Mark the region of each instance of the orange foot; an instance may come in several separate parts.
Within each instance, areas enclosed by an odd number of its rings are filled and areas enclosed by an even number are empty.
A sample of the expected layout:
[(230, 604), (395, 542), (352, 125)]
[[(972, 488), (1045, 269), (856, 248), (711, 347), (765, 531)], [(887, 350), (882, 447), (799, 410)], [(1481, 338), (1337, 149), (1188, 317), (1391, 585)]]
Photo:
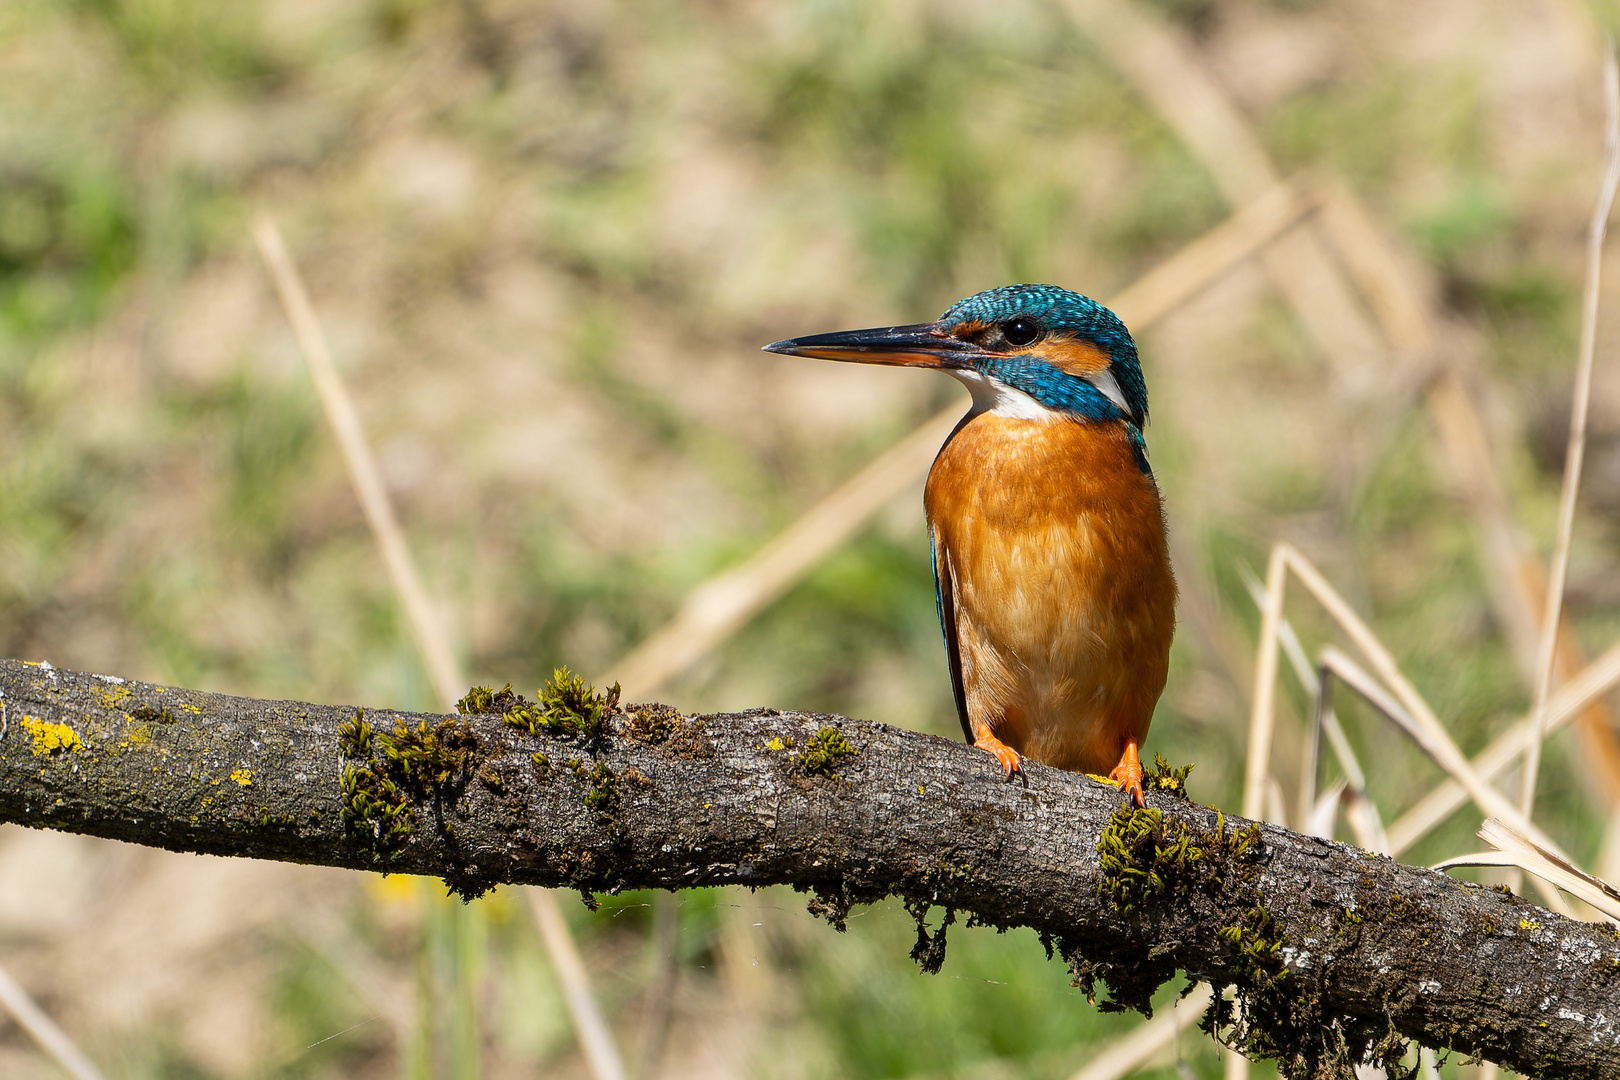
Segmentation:
[(1023, 777), (1021, 755), (1015, 750), (987, 732), (977, 734), (974, 744), (995, 756), (1002, 766), (1007, 780), (1011, 782), (1015, 776)]
[(1132, 739), (1126, 742), (1120, 763), (1109, 773), (1109, 780), (1119, 786), (1136, 807), (1145, 807), (1143, 784), (1145, 772), (1139, 758), (1136, 741)]

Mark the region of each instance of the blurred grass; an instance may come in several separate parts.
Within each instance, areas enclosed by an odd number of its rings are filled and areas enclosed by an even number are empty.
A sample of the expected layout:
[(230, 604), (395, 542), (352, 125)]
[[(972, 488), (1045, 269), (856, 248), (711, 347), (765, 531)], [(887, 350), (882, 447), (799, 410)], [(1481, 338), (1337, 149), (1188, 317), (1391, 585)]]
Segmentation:
[[(285, 328), (244, 238), (249, 208), (269, 204), (284, 221), (429, 579), (478, 678), (533, 687), (558, 663), (598, 673), (671, 614), (694, 583), (753, 551), (815, 499), (957, 393), (943, 384), (757, 356), (758, 344), (790, 333), (925, 319), (961, 295), (1014, 279), (1053, 280), (1107, 297), (1227, 213), (1205, 171), (1055, 7), (1031, 1), (987, 9), (852, 3), (519, 5), (501, 0), (345, 0), (344, 4), (203, 4), (193, 0), (20, 0), (0, 8), (0, 634), (5, 654), (245, 693), (427, 707), (433, 701)], [(1289, 316), (1245, 268), (1141, 340), (1154, 402), (1153, 457), (1191, 582), (1207, 574), (1214, 629), (1183, 624), (1149, 750), (1196, 762), (1194, 796), (1232, 807), (1240, 787), (1248, 675), (1222, 658), (1250, 652), (1258, 619), (1240, 576), (1284, 536), (1316, 557), (1380, 631), (1468, 750), (1511, 723), (1527, 701), (1490, 608), (1475, 535), (1433, 454), (1428, 422), (1396, 388), (1364, 410), (1336, 398), (1331, 373)], [(1363, 5), (1169, 0), (1155, 5), (1191, 33), (1254, 120), (1281, 167), (1340, 172), (1440, 275), (1446, 312), (1476, 334), (1492, 432), (1526, 531), (1546, 549), (1558, 478), (1525, 434), (1564, 406), (1596, 126), (1578, 50), (1548, 22), (1437, 21), (1428, 7), (1374, 15)], [(387, 901), (342, 877), (319, 895), (237, 915), (269, 939), (267, 964), (230, 979), (202, 961), (170, 960), (187, 990), (116, 999), (70, 965), (74, 941), (35, 933), (0, 906), (0, 937), (37, 957), (54, 1005), (127, 1077), (520, 1075), (580, 1070), (536, 936), (506, 895), (458, 913), (424, 890)], [(1086, 1007), (1029, 935), (954, 928), (942, 977), (915, 973), (908, 916), (882, 904), (836, 936), (787, 892), (684, 894), (671, 1075), (1064, 1077), (1121, 1021)], [(691, 711), (764, 704), (845, 712), (955, 735), (917, 498), (902, 501), (665, 696)], [(571, 911), (624, 1046), (635, 1046), (650, 971), (645, 894)], [(273, 928), (333, 917), (386, 976), (454, 1020), (396, 1040), (381, 1021), (317, 1044), (366, 1016), (348, 981)], [(1595, 650), (1617, 633), (1613, 508), (1594, 502), (1578, 528), (1572, 615)], [(1387, 819), (1438, 774), (1363, 709), (1341, 705)], [(1551, 747), (1539, 815), (1582, 858), (1596, 855), (1602, 829), (1566, 742)], [(736, 991), (737, 920), (759, 924), (766, 1001)], [(241, 1017), (247, 1053), (232, 1059), (186, 1022), (205, 1003)], [(1305, 701), (1286, 678), (1278, 771), (1295, 783)], [(1426, 860), (1473, 843), (1464, 813), (1411, 855)], [(1331, 636), (1326, 622), (1303, 604), (1289, 612), (1309, 642)], [(1599, 435), (1620, 420), (1620, 388), (1600, 386)], [(103, 853), (79, 881), (86, 897), (121, 862)], [(1187, 1038), (1195, 1075), (1219, 1073), (1205, 1039)]]

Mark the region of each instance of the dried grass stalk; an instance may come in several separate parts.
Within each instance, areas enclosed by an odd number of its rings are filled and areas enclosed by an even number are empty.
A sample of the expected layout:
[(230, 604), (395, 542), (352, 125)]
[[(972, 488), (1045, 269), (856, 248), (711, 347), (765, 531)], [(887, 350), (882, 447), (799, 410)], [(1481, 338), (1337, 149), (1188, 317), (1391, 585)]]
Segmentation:
[(47, 1055), (75, 1080), (103, 1080), (103, 1075), (83, 1052), (5, 969), (0, 966), (0, 1004)]
[[(441, 619), (434, 614), (380, 475), (351, 398), (332, 361), (330, 351), (302, 279), (273, 219), (262, 210), (253, 221), (253, 234), (296, 335), (371, 530), (443, 708), (452, 711), (468, 685), (456, 661)], [(578, 1038), (596, 1080), (625, 1080), (624, 1068), (591, 989), (571, 933), (549, 891), (530, 890), (530, 906), (558, 976)]]
[(253, 220), (253, 234), (299, 344), (327, 418), (340, 449), (357, 496), (438, 697), (450, 709), (465, 690), (441, 619), (434, 611), (419, 576), (361, 426), (355, 406), (333, 362), (326, 338), (316, 317), (301, 275), (290, 257), (278, 227), (267, 212), (260, 211)]
[(1070, 1080), (1114, 1080), (1160, 1061), (1173, 1047), (1182, 1032), (1196, 1023), (1213, 999), (1213, 992), (1206, 982), (1200, 985), (1170, 1009), (1161, 1011), (1152, 1019), (1141, 1024), (1126, 1036), (1113, 1040), (1091, 1055), (1087, 1064), (1071, 1075)]
[(1620, 178), (1620, 71), (1612, 44), (1605, 57), (1604, 80), (1606, 111), (1606, 167), (1599, 195), (1588, 229), (1587, 261), (1578, 362), (1557, 528), (1538, 651), (1531, 741), (1525, 757), (1519, 803), (1521, 812), (1528, 817), (1532, 812), (1547, 718), (1547, 702), (1552, 681), (1572, 539), (1575, 507), (1583, 464), (1592, 379), (1604, 238)]
[[(1547, 709), (1546, 732), (1550, 734), (1564, 726), (1620, 683), (1620, 643), (1617, 643), (1552, 696)], [(1467, 794), (1456, 781), (1449, 780), (1434, 789), (1390, 826), (1389, 833), (1392, 855), (1398, 856), (1467, 801)], [(1500, 776), (1523, 754), (1533, 736), (1528, 717), (1500, 735), (1471, 762), (1475, 771), (1489, 782)]]
[(1513, 866), (1554, 885), (1583, 901), (1611, 920), (1620, 922), (1620, 890), (1575, 866), (1555, 852), (1549, 851), (1517, 829), (1497, 818), (1488, 818), (1478, 832), (1479, 836), (1494, 846), (1497, 850), (1452, 857), (1434, 865), (1434, 869), (1471, 866)]
[[(1331, 648), (1323, 649), (1322, 663), (1324, 670), (1331, 672), (1384, 716), (1403, 730), (1438, 764), (1452, 776), (1487, 815), (1508, 811), (1513, 825), (1523, 833), (1534, 836), (1538, 844), (1566, 859), (1555, 843), (1518, 812), (1507, 798), (1483, 780), (1471, 767), (1444, 729), (1431, 727), (1412, 715), (1396, 701), (1369, 675), (1339, 650)], [(1543, 879), (1537, 879), (1537, 885), (1548, 907), (1561, 915), (1571, 916), (1571, 911), (1554, 888), (1546, 886)]]

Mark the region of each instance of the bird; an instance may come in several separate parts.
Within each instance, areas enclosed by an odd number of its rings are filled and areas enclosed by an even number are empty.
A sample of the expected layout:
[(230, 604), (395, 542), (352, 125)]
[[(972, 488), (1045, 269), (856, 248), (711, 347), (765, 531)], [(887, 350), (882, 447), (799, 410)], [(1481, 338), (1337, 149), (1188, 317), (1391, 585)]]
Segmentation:
[(935, 322), (811, 335), (771, 343), (765, 351), (820, 359), (943, 370), (967, 386), (972, 402), (931, 465), (923, 495), (939, 615), (955, 704), (966, 740), (995, 755), (1009, 781), (1022, 774), (1025, 759), (1110, 780), (1138, 807), (1145, 805), (1140, 750), (1167, 678), (1177, 596), (1162, 499), (1146, 453), (1147, 389), (1134, 340), (1117, 314), (1087, 296), (1049, 284), (1016, 284), (985, 290), (951, 305)]

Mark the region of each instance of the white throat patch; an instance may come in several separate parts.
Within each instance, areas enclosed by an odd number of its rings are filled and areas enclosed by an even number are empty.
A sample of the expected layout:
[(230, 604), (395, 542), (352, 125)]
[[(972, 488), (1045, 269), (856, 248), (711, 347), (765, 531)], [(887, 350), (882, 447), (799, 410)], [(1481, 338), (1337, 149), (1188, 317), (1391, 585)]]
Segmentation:
[(972, 397), (971, 415), (986, 413), (1009, 418), (1046, 421), (1057, 419), (1060, 414), (1024, 392), (974, 370), (955, 369), (947, 372), (966, 386)]
[[(1046, 406), (1029, 394), (973, 370), (955, 369), (947, 372), (966, 386), (972, 397), (971, 415), (986, 413), (1009, 418), (1048, 421), (1059, 417), (1059, 411)], [(1082, 376), (1114, 404), (1126, 418), (1132, 415), (1121, 388), (1110, 368)]]

